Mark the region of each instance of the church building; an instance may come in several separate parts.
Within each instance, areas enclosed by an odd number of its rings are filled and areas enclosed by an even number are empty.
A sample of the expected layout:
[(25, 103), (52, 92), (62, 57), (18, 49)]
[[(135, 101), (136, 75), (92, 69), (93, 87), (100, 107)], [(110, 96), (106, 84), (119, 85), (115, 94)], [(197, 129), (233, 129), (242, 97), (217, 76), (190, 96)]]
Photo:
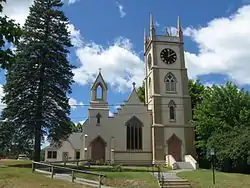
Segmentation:
[[(84, 123), (82, 133), (73, 133), (68, 140), (64, 141), (59, 149), (52, 146), (45, 148), (45, 160), (81, 159), (99, 161), (108, 161), (115, 164), (146, 165), (160, 163), (167, 163), (171, 165), (175, 162), (189, 162), (194, 160), (195, 154), (194, 140), (195, 138), (194, 129), (189, 123), (192, 117), (191, 100), (188, 90), (188, 79), (184, 56), (183, 35), (179, 19), (177, 23), (177, 33), (167, 32), (161, 35), (156, 34), (155, 26), (151, 14), (150, 19), (150, 31), (148, 37), (145, 30), (144, 38), (145, 80), (145, 103), (140, 101), (136, 90), (135, 83), (133, 83), (133, 90), (128, 98), (115, 113), (113, 117), (109, 117), (109, 105), (107, 101), (107, 97), (108, 86), (100, 71), (92, 87), (88, 118)], [(96, 94), (98, 89), (101, 89), (101, 95)]]

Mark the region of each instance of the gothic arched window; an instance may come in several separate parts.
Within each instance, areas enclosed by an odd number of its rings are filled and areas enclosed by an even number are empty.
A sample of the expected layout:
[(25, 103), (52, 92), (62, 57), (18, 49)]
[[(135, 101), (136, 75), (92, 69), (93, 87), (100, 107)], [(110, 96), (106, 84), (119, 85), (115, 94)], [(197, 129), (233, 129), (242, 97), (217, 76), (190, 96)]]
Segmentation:
[(135, 116), (132, 117), (132, 118), (127, 121), (125, 125), (126, 125), (126, 132), (127, 146), (127, 150), (142, 150), (142, 131), (143, 123)]
[(176, 92), (176, 85), (177, 81), (175, 77), (172, 73), (168, 73), (165, 77), (164, 81), (166, 85), (166, 92)]
[(98, 84), (95, 90), (95, 98), (98, 100), (103, 100), (103, 88), (101, 84)]
[(149, 78), (149, 83), (148, 84), (149, 88), (148, 86), (149, 93), (149, 97), (153, 96), (152, 95), (152, 87), (151, 78)]
[(169, 109), (169, 117), (170, 121), (175, 121), (176, 119), (176, 105), (174, 101), (172, 100), (171, 100), (168, 105)]

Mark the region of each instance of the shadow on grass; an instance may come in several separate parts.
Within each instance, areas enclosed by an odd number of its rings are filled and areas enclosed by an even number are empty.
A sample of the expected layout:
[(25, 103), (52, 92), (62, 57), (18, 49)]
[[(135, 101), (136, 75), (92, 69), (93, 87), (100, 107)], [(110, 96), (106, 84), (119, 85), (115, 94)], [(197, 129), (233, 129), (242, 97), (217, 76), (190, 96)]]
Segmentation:
[[(89, 167), (83, 166), (71, 166), (67, 165), (68, 168), (71, 168), (85, 171), (98, 172), (117, 172), (117, 170), (111, 166), (93, 166)], [(125, 166), (121, 168), (121, 171), (124, 172), (155, 172), (158, 170), (155, 168), (150, 167), (140, 168), (130, 168)], [(58, 166), (62, 166), (63, 168), (63, 165), (56, 165)]]
[(32, 164), (5, 164), (5, 166), (11, 167), (22, 168), (32, 168)]

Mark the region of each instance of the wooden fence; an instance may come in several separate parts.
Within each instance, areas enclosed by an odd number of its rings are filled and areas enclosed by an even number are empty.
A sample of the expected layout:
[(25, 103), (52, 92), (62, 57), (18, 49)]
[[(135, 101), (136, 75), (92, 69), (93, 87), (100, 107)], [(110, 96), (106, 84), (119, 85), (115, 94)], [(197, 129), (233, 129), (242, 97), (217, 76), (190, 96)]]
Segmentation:
[(98, 187), (101, 188), (103, 178), (104, 178), (107, 176), (104, 174), (97, 173), (86, 171), (75, 169), (70, 168), (61, 166), (57, 166), (55, 165), (42, 162), (38, 162), (32, 161), (32, 173), (33, 171), (34, 173), (35, 169), (40, 169), (36, 168), (36, 163), (38, 165), (46, 166), (44, 167), (48, 167), (50, 168), (51, 176), (52, 179), (55, 174), (55, 170), (56, 168), (59, 169), (70, 171), (71, 171), (72, 181), (73, 183), (74, 181), (76, 177), (75, 178), (75, 173), (87, 174), (90, 175), (97, 176), (98, 178)]

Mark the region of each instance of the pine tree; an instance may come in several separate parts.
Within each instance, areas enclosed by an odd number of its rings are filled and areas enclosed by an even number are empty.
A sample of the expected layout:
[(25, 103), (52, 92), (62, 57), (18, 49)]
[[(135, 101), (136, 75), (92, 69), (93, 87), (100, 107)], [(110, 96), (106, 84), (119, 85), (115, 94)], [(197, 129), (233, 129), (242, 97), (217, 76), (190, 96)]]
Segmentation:
[[(6, 16), (0, 16), (0, 67), (2, 68), (6, 68), (11, 61), (13, 61), (14, 55), (11, 49), (10, 49), (10, 45), (9, 46), (9, 47), (6, 47), (6, 44), (10, 44), (17, 44), (22, 34), (20, 26), (14, 22), (15, 21), (10, 19)], [(5, 0), (0, 0), (0, 13), (2, 12), (3, 8), (3, 3), (7, 1)]]
[(46, 133), (50, 141), (57, 142), (67, 138), (72, 131), (71, 121), (69, 117), (70, 109), (67, 94), (72, 92), (70, 86), (73, 82), (73, 75), (72, 70), (73, 66), (68, 62), (67, 57), (71, 43), (67, 27), (69, 22), (61, 9), (63, 5), (62, 0), (35, 0), (33, 6), (31, 6), (29, 16), (28, 16), (23, 29), (24, 35), (22, 40), (17, 47), (16, 56), (16, 60), (11, 66), (6, 75), (6, 83), (4, 86), (5, 97), (3, 99), (7, 106), (3, 111), (2, 117), (9, 120), (5, 123), (2, 126), (7, 135), (10, 131), (13, 136), (8, 139), (9, 144), (6, 148), (13, 148), (27, 151), (34, 147), (34, 161), (40, 161), (41, 140)]

